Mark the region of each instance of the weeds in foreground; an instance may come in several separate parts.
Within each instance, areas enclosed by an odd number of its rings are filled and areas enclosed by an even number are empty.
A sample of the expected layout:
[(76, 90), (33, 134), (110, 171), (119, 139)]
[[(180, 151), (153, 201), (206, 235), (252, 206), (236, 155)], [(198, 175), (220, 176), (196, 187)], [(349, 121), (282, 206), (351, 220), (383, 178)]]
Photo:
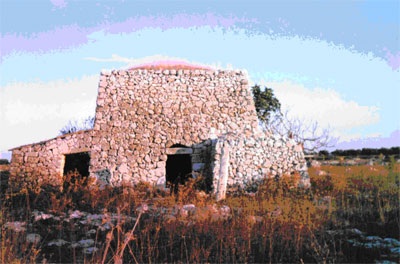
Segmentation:
[[(216, 202), (211, 196), (195, 189), (201, 179), (191, 180), (184, 186), (180, 186), (176, 194), (155, 188), (149, 184), (141, 183), (133, 187), (123, 186), (116, 188), (98, 186), (77, 181), (72, 182), (64, 189), (48, 186), (42, 186), (33, 190), (23, 188), (6, 193), (0, 213), (1, 235), (0, 263), (52, 262), (73, 263), (83, 262), (92, 263), (192, 262), (267, 262), (271, 263), (294, 262), (305, 262), (331, 263), (370, 261), (379, 257), (382, 252), (368, 251), (354, 247), (347, 242), (348, 237), (335, 235), (331, 232), (355, 227), (372, 235), (397, 238), (399, 233), (399, 203), (398, 180), (400, 166), (394, 163), (387, 166), (323, 166), (319, 169), (310, 168), (312, 188), (308, 190), (296, 188), (295, 177), (286, 177), (278, 181), (266, 180), (255, 194), (243, 192), (231, 194), (223, 202)], [(90, 251), (73, 245), (78, 241), (90, 239), (94, 241)], [(38, 211), (50, 213), (55, 217), (38, 221), (34, 220)], [(49, 246), (49, 242), (58, 239), (69, 241), (68, 246)], [(27, 242), (27, 234), (38, 233), (43, 238), (39, 241)], [(10, 227), (10, 223), (21, 223), (21, 230), (17, 232)], [(89, 222), (89, 215), (93, 218), (99, 216), (97, 226)], [(75, 212), (86, 212), (85, 216), (70, 218)], [(183, 211), (184, 204), (192, 209)], [(79, 175), (67, 175), (67, 180)], [(319, 173), (322, 169), (327, 175)]]
[(400, 165), (393, 162), (386, 166), (376, 165), (378, 166), (354, 166), (350, 167), (336, 166), (322, 166), (321, 170), (326, 171), (327, 175), (318, 175), (318, 169), (310, 168), (310, 174), (312, 181), (314, 195), (322, 197), (329, 196), (333, 202), (334, 214), (334, 221), (336, 225), (349, 226), (356, 226), (360, 229), (375, 235), (381, 235), (385, 237), (400, 236), (400, 196), (398, 179), (400, 172)]

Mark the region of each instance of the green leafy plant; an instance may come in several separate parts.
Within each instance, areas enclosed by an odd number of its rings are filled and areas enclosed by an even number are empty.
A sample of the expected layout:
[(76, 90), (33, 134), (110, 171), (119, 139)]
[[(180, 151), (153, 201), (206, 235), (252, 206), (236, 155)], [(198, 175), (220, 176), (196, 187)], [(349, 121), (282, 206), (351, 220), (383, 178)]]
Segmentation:
[(267, 125), (272, 113), (276, 112), (280, 112), (280, 109), (281, 105), (279, 101), (275, 96), (272, 89), (265, 86), (263, 90), (261, 90), (260, 86), (256, 84), (252, 88), (253, 97), (255, 104), (255, 106), (258, 117), (259, 120)]

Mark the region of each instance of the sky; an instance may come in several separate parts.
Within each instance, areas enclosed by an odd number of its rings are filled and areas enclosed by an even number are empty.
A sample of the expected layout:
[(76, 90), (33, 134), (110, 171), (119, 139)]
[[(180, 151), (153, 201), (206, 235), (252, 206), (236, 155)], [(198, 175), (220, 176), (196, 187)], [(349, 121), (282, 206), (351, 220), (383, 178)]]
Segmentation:
[(81, 121), (95, 112), (99, 74), (104, 69), (118, 69), (159, 60), (175, 60), (217, 68), (247, 70), (251, 84), (259, 84), (271, 88), (285, 110), (292, 116), (308, 122), (317, 122), (321, 128), (330, 128), (332, 137), (336, 138), (336, 148), (388, 147), (400, 145), (400, 1), (293, 1), (234, 1), (143, 1), (92, 1), (46, 0), (40, 1), (0, 0), (0, 151), (3, 157), (9, 158), (11, 148), (52, 138), (59, 135), (59, 130), (71, 120)]

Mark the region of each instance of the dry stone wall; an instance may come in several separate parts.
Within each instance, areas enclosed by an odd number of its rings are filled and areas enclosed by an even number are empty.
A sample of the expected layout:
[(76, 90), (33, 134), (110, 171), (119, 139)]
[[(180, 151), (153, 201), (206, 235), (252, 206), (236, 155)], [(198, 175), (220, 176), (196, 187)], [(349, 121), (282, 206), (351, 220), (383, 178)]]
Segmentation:
[[(157, 69), (141, 69), (117, 70), (101, 73), (98, 92), (94, 129), (62, 136), (46, 141), (13, 149), (13, 153), (10, 171), (12, 176), (32, 178), (35, 174), (37, 181), (47, 181), (53, 184), (61, 184), (65, 154), (90, 151), (90, 176), (102, 183), (115, 185), (145, 181), (165, 187), (166, 175), (166, 165), (168, 156), (180, 151), (190, 154), (193, 174), (205, 176), (210, 185), (217, 191), (219, 185), (245, 187), (254, 183), (263, 177), (279, 175), (297, 170), (302, 172), (305, 163), (302, 149), (291, 140), (260, 132), (254, 103), (246, 74), (240, 71), (223, 71), (199, 68), (186, 69), (164, 68)], [(174, 148), (177, 146), (185, 147), (185, 149)]]
[(215, 164), (213, 168), (213, 188), (216, 193), (221, 178), (221, 162), (224, 155), (224, 151), (229, 151), (229, 162), (227, 178), (227, 189), (256, 189), (257, 184), (263, 179), (285, 175), (289, 175), (295, 172), (299, 172), (301, 177), (299, 184), (305, 186), (309, 186), (309, 178), (307, 172), (307, 167), (302, 147), (292, 139), (285, 138), (278, 135), (273, 135), (255, 130), (253, 134), (243, 135), (233, 133), (224, 135), (220, 137), (216, 140), (213, 157), (214, 157), (213, 163)]
[(54, 185), (61, 185), (65, 156), (67, 154), (90, 151), (92, 144), (92, 130), (87, 130), (61, 136), (60, 136), (50, 140), (28, 145), (18, 147), (12, 150), (12, 157), (10, 167), (10, 180), (17, 182), (32, 181), (37, 184), (46, 183)]
[(232, 131), (239, 132), (256, 128), (258, 124), (254, 103), (246, 75), (239, 71), (219, 71), (199, 69), (192, 70), (178, 69), (159, 70), (133, 69), (108, 72), (101, 73), (100, 80), (94, 134), (94, 144), (92, 150), (92, 161), (91, 172), (98, 177), (112, 184), (118, 184), (124, 181), (135, 182), (142, 180), (163, 184), (165, 180), (165, 172), (167, 156), (167, 149), (175, 144), (185, 145), (194, 149), (192, 157), (193, 169), (202, 173), (209, 168), (201, 164), (206, 162), (210, 138)]

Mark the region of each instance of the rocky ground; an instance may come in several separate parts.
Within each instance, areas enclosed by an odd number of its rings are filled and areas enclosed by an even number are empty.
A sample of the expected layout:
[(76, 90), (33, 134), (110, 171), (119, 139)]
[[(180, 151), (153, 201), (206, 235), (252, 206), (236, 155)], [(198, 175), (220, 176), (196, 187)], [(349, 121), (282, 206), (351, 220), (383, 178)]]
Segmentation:
[[(136, 217), (113, 213), (104, 212), (97, 214), (76, 210), (71, 210), (66, 213), (52, 213), (33, 210), (31, 218), (26, 221), (17, 221), (5, 223), (4, 227), (8, 230), (13, 232), (17, 235), (23, 236), (26, 243), (40, 248), (43, 253), (44, 251), (48, 261), (58, 261), (54, 256), (60, 256), (60, 249), (66, 255), (72, 251), (75, 251), (77, 256), (81, 256), (78, 261), (82, 261), (86, 256), (90, 256), (105, 246), (107, 232), (108, 233), (116, 228), (127, 227), (131, 228), (138, 220), (140, 216), (143, 222), (150, 218), (162, 219), (164, 221), (174, 221), (179, 220), (188, 225), (193, 225), (194, 221), (198, 221), (210, 217), (213, 221), (221, 220), (231, 217), (231, 209), (227, 206), (216, 207), (217, 205), (209, 206), (201, 208), (191, 204), (180, 206), (178, 205), (171, 208), (150, 206), (146, 204), (143, 204), (137, 208), (135, 213)], [(254, 217), (252, 221), (256, 222), (258, 218)]]
[[(160, 218), (164, 221), (181, 221), (187, 225), (193, 225), (195, 221), (210, 218), (215, 221), (227, 219), (241, 210), (237, 208), (233, 210), (225, 205), (218, 207), (215, 203), (213, 206), (197, 207), (193, 204), (179, 205), (170, 208), (150, 206), (145, 203), (136, 208), (135, 217), (120, 214), (104, 212), (97, 214), (76, 210), (71, 210), (66, 213), (51, 213), (34, 210), (29, 221), (21, 221), (7, 222), (4, 228), (24, 237), (27, 244), (38, 246), (49, 261), (58, 261), (54, 256), (59, 256), (61, 250), (66, 255), (74, 251), (77, 257), (77, 261), (81, 261), (105, 247), (107, 233), (118, 227), (127, 226), (132, 227), (139, 219)], [(349, 228), (342, 230), (329, 230), (325, 232), (335, 240), (345, 240), (354, 251), (354, 255), (360, 252), (380, 257), (375, 263), (397, 263), (400, 258), (400, 242), (396, 239), (369, 235), (355, 228)], [(247, 220), (249, 224), (255, 224), (262, 221), (263, 216), (249, 215)], [(277, 208), (268, 215), (274, 217), (280, 214), (281, 209)], [(321, 201), (321, 206), (326, 206), (325, 201)]]

